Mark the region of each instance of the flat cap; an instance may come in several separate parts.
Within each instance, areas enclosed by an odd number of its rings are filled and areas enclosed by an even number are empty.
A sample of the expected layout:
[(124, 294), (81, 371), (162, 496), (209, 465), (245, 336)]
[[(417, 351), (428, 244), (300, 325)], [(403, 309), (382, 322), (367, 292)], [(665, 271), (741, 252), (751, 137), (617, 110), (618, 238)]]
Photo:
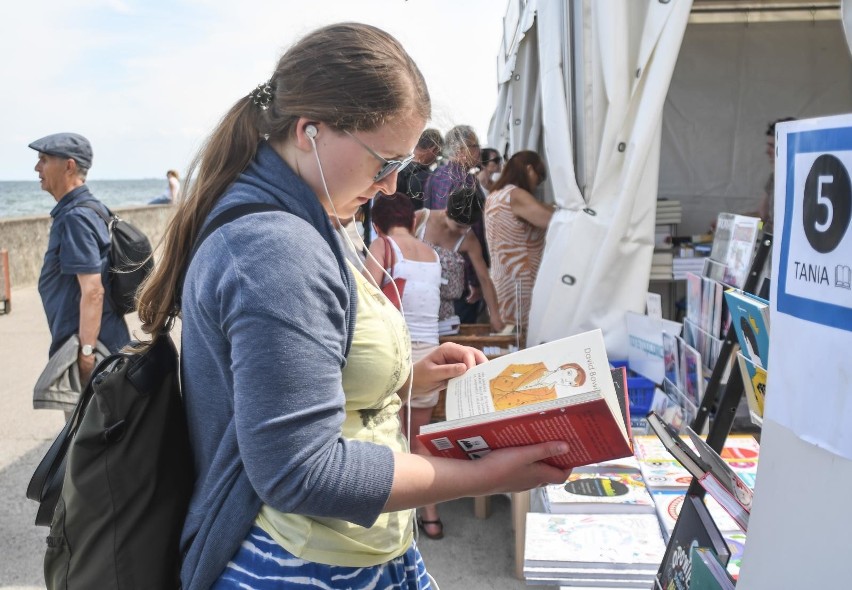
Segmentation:
[(92, 148), (90, 143), (86, 138), (79, 134), (64, 132), (46, 136), (30, 143), (28, 147), (43, 153), (64, 158), (69, 158), (75, 160), (80, 167), (87, 169), (91, 167), (93, 156)]

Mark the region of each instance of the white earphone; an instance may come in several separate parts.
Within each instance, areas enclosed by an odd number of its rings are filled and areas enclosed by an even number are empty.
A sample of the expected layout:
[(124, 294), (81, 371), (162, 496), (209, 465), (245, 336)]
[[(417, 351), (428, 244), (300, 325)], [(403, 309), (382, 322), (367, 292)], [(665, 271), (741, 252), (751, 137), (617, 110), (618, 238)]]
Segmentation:
[(305, 128), (305, 133), (310, 140), (312, 140), (317, 136), (318, 132), (317, 128), (313, 125), (312, 124), (308, 124)]

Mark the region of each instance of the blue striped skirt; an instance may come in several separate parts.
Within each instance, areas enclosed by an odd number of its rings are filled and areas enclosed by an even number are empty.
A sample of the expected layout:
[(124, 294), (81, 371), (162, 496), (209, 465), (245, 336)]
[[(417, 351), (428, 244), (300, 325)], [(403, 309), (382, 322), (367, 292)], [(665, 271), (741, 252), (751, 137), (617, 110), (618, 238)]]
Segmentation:
[(331, 590), (432, 590), (421, 554), (414, 543), (402, 556), (385, 563), (370, 567), (343, 567), (310, 562), (293, 556), (259, 527), (253, 526), (237, 552), (232, 558), (216, 583), (212, 586), (212, 590), (240, 589), (267, 590), (286, 588), (319, 588)]

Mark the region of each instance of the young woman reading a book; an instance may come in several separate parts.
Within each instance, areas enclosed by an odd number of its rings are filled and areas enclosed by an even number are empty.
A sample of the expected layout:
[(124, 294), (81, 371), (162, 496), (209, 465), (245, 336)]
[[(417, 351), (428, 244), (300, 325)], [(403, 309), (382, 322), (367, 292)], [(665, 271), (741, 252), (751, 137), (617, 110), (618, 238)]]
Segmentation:
[[(330, 220), (347, 218), (378, 192), (390, 194), (430, 115), (429, 95), (420, 71), (396, 40), (373, 26), (340, 23), (312, 32), (284, 54), (271, 78), (237, 101), (216, 128), (190, 168), (191, 182), (166, 232), (161, 260), (140, 293), (139, 310), (145, 332), (158, 336), (170, 324), (178, 300), (182, 315), (182, 381), (197, 481), (182, 535), (182, 587), (186, 590), (207, 588), (290, 587), (293, 579), (314, 587), (338, 587), (343, 578), (349, 587), (430, 588), (430, 583), (413, 537), (411, 508), (458, 497), (527, 489), (545, 483), (563, 482), (568, 474), (541, 461), (567, 450), (562, 441), (497, 451), (475, 463), (407, 454), (399, 420), (400, 394), (430, 391), (485, 359), (481, 353), (459, 345), (442, 345), (411, 368), (410, 347), (402, 316), (374, 286), (347, 262)], [(194, 242), (207, 222), (224, 210), (246, 203), (268, 203), (284, 209), (245, 215), (215, 230), (200, 246), (186, 272), (181, 299), (177, 297), (178, 284)]]

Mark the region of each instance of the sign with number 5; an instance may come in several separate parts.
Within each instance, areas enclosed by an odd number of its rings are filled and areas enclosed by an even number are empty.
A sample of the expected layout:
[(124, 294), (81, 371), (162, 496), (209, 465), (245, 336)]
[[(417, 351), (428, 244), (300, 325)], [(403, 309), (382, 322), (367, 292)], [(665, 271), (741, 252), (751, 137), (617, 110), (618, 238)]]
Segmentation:
[(803, 319), (846, 330), (852, 330), (852, 194), (850, 175), (852, 169), (852, 121), (846, 126), (818, 129), (807, 129), (815, 120), (795, 122), (804, 129), (787, 133), (785, 141), (779, 137), (776, 176), (776, 202), (783, 200), (783, 239), (775, 245), (780, 248), (778, 275), (778, 310)]
[(852, 142), (852, 115), (839, 116), (779, 123), (776, 128), (775, 211), (775, 232), (773, 250), (773, 271), (775, 275), (770, 296), (770, 327), (769, 367), (763, 418), (788, 428), (802, 439), (847, 459), (852, 459), (852, 371), (849, 360), (852, 349)]

